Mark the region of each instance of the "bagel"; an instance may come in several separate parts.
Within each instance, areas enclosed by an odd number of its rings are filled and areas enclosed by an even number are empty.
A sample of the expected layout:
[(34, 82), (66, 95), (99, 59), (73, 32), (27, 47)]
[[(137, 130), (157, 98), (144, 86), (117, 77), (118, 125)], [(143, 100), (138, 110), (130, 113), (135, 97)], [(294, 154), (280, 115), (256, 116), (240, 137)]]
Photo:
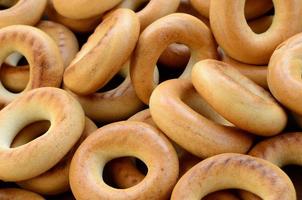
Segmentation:
[(275, 15), (271, 26), (266, 32), (259, 34), (254, 33), (247, 23), (243, 14), (245, 1), (239, 0), (234, 0), (230, 2), (229, 0), (212, 0), (211, 3), (210, 21), (212, 30), (216, 40), (225, 52), (231, 57), (239, 61), (250, 64), (263, 65), (268, 63), (273, 52), (277, 46), (288, 38), (302, 31), (302, 20), (297, 20), (302, 14), (302, 1), (290, 0), (286, 1), (280, 0), (273, 0), (275, 8)]
[[(75, 56), (79, 49), (78, 41), (73, 33), (63, 25), (54, 22), (48, 21), (41, 21), (36, 27), (48, 34), (56, 43), (59, 48), (63, 61), (65, 67), (67, 67)], [(29, 79), (29, 66), (15, 67), (10, 65), (17, 65), (18, 61), (23, 56), (19, 56), (15, 56), (11, 58), (8, 62), (8, 64), (4, 63), (0, 70), (0, 77), (1, 81), (5, 88), (9, 89), (11, 91), (16, 92), (20, 92), (25, 89)]]
[[(120, 85), (115, 88), (108, 91), (102, 92), (97, 92), (90, 95), (83, 96), (77, 95), (66, 88), (65, 89), (80, 102), (87, 116), (93, 120), (99, 122), (111, 122), (118, 121), (126, 119), (135, 113), (143, 109), (143, 104), (138, 98), (132, 85), (129, 74), (129, 60), (123, 66), (119, 74), (125, 79)], [(155, 74), (155, 80), (159, 79), (157, 74)]]
[(64, 73), (64, 83), (67, 88), (73, 92), (80, 95), (88, 95), (93, 93), (104, 86), (122, 67), (130, 56), (136, 44), (139, 34), (139, 20), (133, 11), (126, 9), (118, 9), (105, 18), (105, 20), (98, 26), (93, 34), (89, 38), (86, 44), (82, 48), (75, 58), (67, 68)]
[[(66, 92), (60, 89), (55, 88), (43, 87), (28, 92), (15, 100), (0, 111), (0, 132), (2, 132), (0, 139), (0, 168), (0, 179), (6, 181), (21, 181), (35, 177), (48, 170), (58, 163), (79, 139), (84, 128), (84, 113), (79, 103)], [(26, 144), (16, 148), (9, 148), (14, 138), (21, 129), (27, 125), (40, 120), (49, 120), (51, 125), (48, 131), (40, 137)]]
[[(273, 8), (272, 0), (246, 0), (244, 12), (247, 19), (250, 19), (258, 17), (264, 14)], [(210, 12), (210, 6), (211, 0), (190, 0), (191, 5), (202, 15), (208, 18), (210, 17), (209, 10)]]
[(137, 95), (145, 104), (149, 104), (149, 99), (152, 92), (156, 85), (153, 80), (153, 72), (157, 61), (163, 51), (172, 43), (179, 43), (187, 45), (191, 50), (191, 58), (185, 70), (181, 76), (181, 78), (190, 78), (191, 69), (196, 62), (203, 59), (210, 58), (214, 59), (217, 57), (216, 44), (208, 27), (198, 19), (190, 15), (181, 13), (176, 13), (164, 17), (156, 21), (146, 28), (141, 34), (135, 51), (131, 61), (130, 70), (131, 79)]
[(53, 2), (54, 7), (59, 14), (68, 18), (75, 19), (85, 19), (93, 17), (100, 15), (109, 10), (113, 8), (119, 3), (123, 0), (109, 0), (111, 1), (103, 0), (71, 0), (67, 3), (61, 0), (52, 0)]
[(302, 109), (300, 105), (302, 96), (302, 91), (301, 93), (302, 86), (301, 75), (300, 71), (301, 59), (300, 57), (302, 49), (301, 40), (302, 42), (302, 32), (290, 38), (278, 46), (278, 47), (273, 54), (270, 60), (268, 68), (268, 82), (269, 88), (273, 96), (286, 107), (298, 114), (302, 116)]
[[(96, 126), (90, 119), (86, 118), (85, 123), (85, 127), (83, 131), (82, 135), (80, 139), (62, 160), (52, 168), (46, 172), (36, 177), (23, 181), (17, 183), (20, 187), (45, 195), (53, 195), (62, 193), (67, 191), (70, 189), (69, 182), (69, 171), (70, 163), (74, 153), (77, 148), (84, 140), (88, 136), (98, 128)], [(35, 138), (39, 134), (41, 134), (41, 130), (32, 131), (36, 127), (31, 126), (30, 129), (23, 129), (17, 136), (12, 143), (12, 147), (20, 145), (17, 144), (23, 144), (28, 142)], [(33, 124), (36, 126), (38, 124)], [(43, 131), (48, 131), (44, 129)]]
[(0, 58), (1, 64), (7, 56), (13, 52), (17, 51), (24, 55), (28, 62), (30, 67), (29, 81), (25, 89), (20, 93), (13, 93), (4, 88), (2, 82), (0, 85), (0, 104), (6, 105), (19, 96), (23, 95), (26, 92), (34, 88), (51, 86), (52, 87), (59, 87), (61, 83), (64, 69), (63, 62), (58, 48), (53, 40), (45, 33), (38, 29), (29, 26), (21, 25), (12, 25), (14, 26), (5, 27), (0, 30)]
[[(167, 199), (177, 180), (178, 172), (178, 161), (176, 153), (172, 146), (166, 138), (151, 126), (142, 122), (119, 122), (110, 124), (99, 129), (87, 138), (80, 146), (73, 157), (70, 169), (70, 182), (72, 191), (76, 199), (125, 199), (129, 200), (134, 199)], [(148, 168), (148, 175), (137, 185), (128, 189), (115, 189), (105, 184), (102, 177), (103, 169), (106, 163), (111, 160), (118, 157), (124, 157), (127, 156), (134, 156), (145, 162)]]
[(53, 0), (48, 0), (47, 6), (45, 12), (46, 16), (51, 20), (59, 23), (66, 26), (67, 27), (76, 32), (83, 32), (83, 33), (92, 31), (101, 23), (102, 19), (102, 15), (89, 18), (85, 19), (73, 19), (67, 18), (59, 14), (55, 9), (53, 5)]
[(41, 196), (32, 192), (20, 189), (15, 188), (11, 188), (3, 189), (4, 188), (0, 189), (0, 199), (5, 200), (22, 200), (26, 199), (35, 200), (46, 200)]
[[(287, 133), (264, 140), (254, 146), (249, 153), (249, 155), (266, 160), (272, 163), (281, 168), (287, 165), (297, 165), (302, 166), (302, 159), (301, 154), (299, 151), (302, 144), (302, 132), (293, 132), (291, 133)], [(243, 191), (239, 193), (244, 200), (253, 199), (258, 200), (258, 198), (250, 193)]]
[(275, 200), (279, 199), (286, 200), (296, 200), (296, 195), (294, 187), (288, 176), (279, 168), (273, 164), (265, 160), (246, 155), (231, 153), (227, 153), (214, 156), (203, 161), (196, 165), (183, 176), (178, 182), (173, 190), (171, 200), (180, 200), (184, 199), (197, 200), (201, 199), (210, 193), (221, 189), (236, 188), (243, 189), (254, 193), (266, 200)]
[(164, 0), (166, 1), (158, 0), (124, 0), (116, 7), (121, 8), (127, 8), (135, 11), (142, 5), (147, 2), (148, 2), (145, 7), (138, 11), (136, 13), (140, 21), (140, 25), (141, 31), (142, 31), (153, 22), (158, 19), (167, 15), (175, 12), (180, 4), (180, 0)]
[(225, 52), (219, 48), (218, 48), (221, 61), (226, 63), (237, 69), (238, 71), (251, 80), (257, 84), (265, 89), (268, 89), (267, 76), (268, 70), (268, 66), (261, 66), (245, 64), (235, 60), (225, 54)]
[[(203, 158), (226, 152), (233, 152), (246, 153), (252, 144), (252, 139), (249, 134), (233, 127), (220, 125), (204, 117), (203, 115), (211, 117), (215, 112), (208, 105), (201, 111), (201, 115), (193, 110), (187, 105), (184, 102), (187, 98), (197, 93), (191, 83), (186, 80), (176, 80), (163, 81), (153, 92), (150, 101), (150, 110), (152, 118), (158, 127), (172, 140), (189, 152), (196, 156)], [(203, 101), (200, 97), (199, 101)]]
[(219, 114), (238, 127), (251, 133), (263, 136), (272, 136), (281, 132), (285, 127), (287, 123), (287, 116), (285, 112), (268, 92), (250, 80), (230, 65), (220, 61), (207, 59), (199, 62), (193, 67), (192, 76), (192, 83), (198, 92)]
[[(40, 19), (46, 6), (47, 0), (38, 0), (40, 1), (32, 0), (20, 0), (15, 4), (10, 7), (10, 8), (3, 10), (0, 11), (0, 28), (6, 27), (6, 26), (22, 24), (25, 25), (35, 25)], [(14, 3), (15, 1), (11, 2), (8, 3)]]

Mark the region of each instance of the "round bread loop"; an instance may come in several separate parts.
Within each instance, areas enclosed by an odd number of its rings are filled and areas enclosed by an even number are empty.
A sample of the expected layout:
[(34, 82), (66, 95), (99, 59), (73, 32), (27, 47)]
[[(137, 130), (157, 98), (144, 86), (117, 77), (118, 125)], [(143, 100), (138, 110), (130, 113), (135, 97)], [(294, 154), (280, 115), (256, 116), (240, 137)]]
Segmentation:
[(23, 200), (27, 199), (34, 200), (46, 200), (41, 196), (32, 192), (21, 189), (13, 188), (7, 188), (5, 189), (0, 189), (0, 199), (5, 200)]
[(73, 19), (85, 19), (93, 17), (98, 16), (113, 8), (123, 0), (109, 0), (111, 1), (105, 0), (71, 0), (67, 3), (61, 0), (52, 0), (53, 2), (54, 7), (60, 15)]
[[(178, 161), (176, 153), (172, 146), (166, 138), (151, 126), (142, 122), (119, 122), (110, 124), (99, 129), (87, 138), (78, 149), (73, 157), (70, 169), (70, 182), (72, 191), (77, 199), (85, 198), (88, 199), (125, 199), (129, 200), (136, 199), (167, 199), (172, 191), (173, 187), (177, 180), (178, 172)], [(103, 169), (106, 163), (112, 159), (126, 156), (133, 156), (142, 160), (148, 166), (148, 173), (141, 183), (128, 189), (116, 189), (109, 186), (105, 183), (102, 177)]]
[(86, 44), (82, 48), (75, 58), (67, 68), (64, 73), (64, 83), (66, 87), (75, 93), (81, 95), (88, 95), (93, 93), (104, 86), (122, 67), (130, 56), (136, 44), (139, 34), (139, 21), (134, 12), (128, 9), (118, 9), (105, 18), (105, 20), (98, 26), (93, 34), (89, 38)]
[(140, 21), (141, 32), (142, 31), (153, 22), (158, 19), (167, 15), (175, 12), (180, 4), (180, 0), (164, 0), (166, 1), (158, 0), (147, 0), (135, 0), (137, 1), (129, 0), (125, 0), (117, 7), (123, 8), (127, 8), (131, 9), (135, 11), (138, 7), (144, 3), (148, 2), (146, 6), (141, 10), (137, 12), (136, 13)]
[(235, 68), (242, 74), (260, 86), (266, 89), (268, 89), (267, 76), (268, 71), (268, 67), (266, 66), (251, 65), (239, 62), (226, 55), (221, 48), (218, 48), (218, 49), (220, 56), (220, 60), (230, 65)]
[(102, 15), (89, 18), (85, 19), (73, 19), (67, 18), (59, 14), (55, 9), (53, 5), (53, 0), (48, 0), (47, 6), (45, 12), (46, 16), (51, 20), (59, 23), (64, 25), (72, 30), (76, 32), (88, 32), (92, 31), (101, 23), (102, 19)]
[[(281, 168), (287, 165), (297, 165), (302, 166), (302, 159), (301, 155), (302, 153), (301, 149), (302, 141), (302, 132), (293, 132), (291, 133), (287, 133), (264, 140), (255, 145), (249, 153), (249, 155), (263, 159), (268, 161), (272, 163)], [(258, 200), (259, 198), (247, 192), (243, 191), (240, 194), (244, 200), (251, 200), (253, 199)]]
[(64, 69), (63, 62), (58, 48), (53, 40), (45, 33), (36, 28), (31, 27), (23, 25), (15, 25), (7, 27), (0, 29), (0, 63), (2, 63), (7, 56), (16, 51), (24, 55), (28, 62), (30, 67), (29, 81), (26, 87), (23, 92), (16, 94), (17, 93), (12, 93), (6, 89), (4, 87), (2, 83), (0, 83), (0, 103), (6, 105), (19, 96), (32, 89), (40, 87), (45, 87), (49, 86), (54, 87), (59, 87), (61, 83)]
[(274, 97), (279, 101), (285, 106), (296, 113), (302, 116), (302, 107), (300, 106), (302, 102), (302, 91), (301, 70), (302, 58), (301, 60), (302, 44), (302, 32), (290, 38), (286, 41), (279, 45), (273, 54), (270, 60), (268, 68), (268, 82), (269, 88)]
[[(78, 41), (73, 33), (63, 25), (54, 22), (48, 21), (42, 21), (36, 26), (50, 36), (56, 43), (59, 48), (63, 61), (65, 67), (67, 67), (75, 56), (79, 49)], [(23, 66), (15, 67), (20, 59), (22, 58), (22, 55), (18, 56), (13, 56), (8, 62), (8, 64), (4, 63), (3, 64), (0, 70), (0, 78), (3, 85), (8, 89), (13, 92), (20, 92), (25, 89), (27, 84), (29, 80), (29, 65)]]
[[(84, 128), (84, 113), (79, 103), (66, 92), (60, 89), (47, 87), (43, 87), (28, 92), (23, 95), (2, 109), (0, 113), (0, 131), (4, 133), (0, 137), (0, 160), (3, 160), (0, 164), (0, 179), (6, 181), (20, 181), (32, 178), (43, 173), (51, 168), (59, 162), (79, 139)], [(43, 120), (49, 120), (51, 125), (48, 131), (40, 137), (26, 144), (16, 148), (10, 148), (13, 139), (22, 128), (31, 123)]]
[[(88, 136), (97, 129), (96, 125), (88, 118), (86, 117), (85, 123), (85, 127), (82, 134), (81, 138), (79, 140), (64, 158), (52, 168), (44, 173), (34, 178), (23, 181), (17, 183), (20, 187), (45, 195), (51, 195), (60, 194), (69, 190), (70, 189), (69, 182), (69, 171), (71, 160), (75, 152), (78, 147), (84, 140)], [(12, 144), (12, 147), (21, 145), (26, 143), (30, 141), (40, 135), (43, 130), (39, 130), (33, 131), (37, 126), (42, 126), (39, 124), (35, 124), (29, 128), (31, 129), (23, 129), (17, 136)]]
[[(217, 120), (217, 115), (204, 101), (204, 109), (198, 111), (204, 115), (201, 115), (193, 110), (183, 102), (184, 100), (189, 97), (197, 94), (193, 86), (188, 80), (174, 80), (165, 81), (156, 88), (152, 94), (150, 101), (150, 109), (152, 117), (157, 126), (172, 140), (189, 152), (199, 157), (204, 158), (218, 154), (228, 152), (246, 153), (252, 144), (252, 139), (249, 134), (233, 127), (225, 126), (216, 123), (208, 119), (204, 116)], [(201, 96), (198, 100), (202, 102)]]
[[(111, 90), (104, 92), (99, 93), (97, 92), (90, 95), (83, 96), (74, 94), (66, 88), (65, 89), (80, 102), (87, 116), (93, 120), (99, 122), (112, 122), (117, 121), (124, 120), (143, 109), (143, 104), (137, 96), (131, 82), (129, 72), (129, 60), (123, 66), (119, 74), (123, 76), (125, 79), (119, 86)], [(157, 74), (155, 74), (155, 80), (159, 79)]]
[(35, 25), (40, 19), (46, 6), (47, 0), (38, 0), (40, 1), (32, 0), (19, 0), (16, 4), (11, 7), (7, 9), (3, 10), (0, 11), (0, 28), (6, 27), (7, 26), (20, 24), (29, 25)]
[(210, 21), (212, 30), (216, 40), (225, 52), (231, 57), (239, 61), (250, 64), (256, 64), (258, 65), (267, 64), (273, 52), (278, 45), (288, 38), (302, 31), (302, 20), (297, 20), (302, 14), (302, 1), (290, 0), (286, 1), (282, 0), (273, 0), (275, 7), (275, 15), (271, 26), (266, 32), (259, 34), (254, 33), (245, 20), (243, 13), (245, 0), (234, 0), (230, 2), (229, 0), (212, 0), (211, 3)]
[(268, 92), (250, 80), (230, 65), (216, 60), (209, 60), (211, 59), (198, 62), (194, 67), (192, 73), (192, 83), (200, 95), (220, 114), (229, 121), (238, 127), (251, 133), (263, 136), (270, 136), (278, 134), (285, 128), (287, 121), (287, 116), (285, 112)]
[[(248, 19), (250, 19), (258, 17), (264, 14), (273, 8), (272, 0), (246, 0), (246, 3), (244, 7), (245, 17)], [(191, 4), (198, 12), (204, 16), (209, 18), (210, 14), (209, 15), (210, 10), (210, 6), (211, 0), (190, 0)]]
[(149, 99), (152, 92), (156, 85), (153, 80), (153, 72), (157, 61), (163, 51), (172, 43), (179, 43), (187, 45), (191, 50), (191, 58), (185, 70), (181, 76), (181, 78), (190, 78), (191, 69), (196, 62), (207, 58), (211, 58), (215, 59), (217, 57), (216, 44), (208, 27), (197, 18), (187, 14), (179, 13), (175, 13), (164, 17), (156, 21), (146, 28), (141, 34), (135, 51), (131, 61), (130, 74), (136, 92), (138, 96), (145, 104), (149, 104)]
[(286, 200), (296, 200), (296, 195), (294, 187), (288, 176), (279, 168), (273, 164), (265, 160), (246, 155), (231, 153), (227, 153), (214, 156), (203, 161), (196, 165), (190, 170), (179, 180), (174, 189), (172, 195), (171, 200), (180, 200), (184, 199), (197, 200), (201, 199), (210, 193), (218, 190), (235, 188), (247, 190), (259, 195), (262, 199), (269, 200), (275, 200), (279, 199)]

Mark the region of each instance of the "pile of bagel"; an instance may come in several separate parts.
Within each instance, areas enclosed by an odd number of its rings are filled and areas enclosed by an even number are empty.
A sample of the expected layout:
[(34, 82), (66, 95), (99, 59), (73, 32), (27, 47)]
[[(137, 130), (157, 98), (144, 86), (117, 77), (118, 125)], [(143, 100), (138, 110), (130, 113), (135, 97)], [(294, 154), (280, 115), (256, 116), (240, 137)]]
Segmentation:
[(284, 171), (284, 167), (291, 165), (302, 166), (302, 0), (67, 0), (0, 0), (0, 200), (169, 200), (296, 200), (301, 194), (301, 180), (298, 184), (286, 174), (295, 173), (300, 170)]

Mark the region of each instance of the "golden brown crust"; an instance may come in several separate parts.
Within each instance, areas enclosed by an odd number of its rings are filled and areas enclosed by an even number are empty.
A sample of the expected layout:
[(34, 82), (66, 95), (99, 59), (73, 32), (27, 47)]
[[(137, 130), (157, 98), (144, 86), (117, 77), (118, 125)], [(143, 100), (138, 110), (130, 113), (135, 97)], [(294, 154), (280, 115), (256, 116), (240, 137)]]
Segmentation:
[(251, 28), (247, 24), (243, 14), (245, 1), (237, 0), (230, 1), (228, 0), (211, 0), (211, 8), (210, 17), (211, 27), (216, 40), (225, 52), (231, 57), (239, 61), (250, 64), (264, 65), (268, 63), (273, 52), (277, 46), (288, 38), (302, 31), (302, 20), (297, 20), (302, 14), (302, 9), (301, 11), (302, 2), (294, 0), (285, 1), (279, 0), (274, 0), (275, 12), (274, 18), (271, 26), (265, 33), (259, 34), (254, 33)]
[(179, 181), (175, 187), (172, 194), (171, 200), (179, 200), (183, 199), (198, 200), (210, 193), (222, 189), (235, 188), (247, 190), (259, 195), (262, 199), (273, 200), (277, 200), (281, 199), (288, 200), (296, 200), (296, 195), (295, 190), (293, 185), (289, 178), (281, 169), (269, 162), (264, 160), (246, 155), (230, 153), (226, 153), (211, 157), (199, 163), (186, 173)]
[[(196, 112), (184, 103), (184, 100), (191, 94), (196, 92), (192, 84), (186, 80), (175, 80), (177, 79), (164, 82), (157, 87), (152, 94), (150, 101), (150, 109), (152, 117), (158, 127), (172, 140), (189, 152), (199, 157), (204, 158), (221, 153), (232, 152), (246, 153), (252, 144), (252, 139), (249, 134), (233, 127), (225, 126), (216, 123), (208, 119), (202, 115)], [(203, 113), (212, 114), (213, 111), (208, 112), (206, 108)]]
[[(133, 122), (128, 121), (124, 122), (119, 122), (110, 124), (99, 129), (86, 139), (78, 149), (72, 161), (70, 171), (70, 177), (71, 189), (77, 199), (106, 199), (110, 198), (131, 200), (138, 199), (155, 199), (153, 200), (167, 199), (177, 179), (178, 173), (178, 161), (176, 153), (172, 146), (166, 138), (150, 125), (140, 122)], [(137, 185), (131, 188), (123, 190), (124, 189), (117, 190), (105, 184), (101, 175), (104, 167), (107, 162), (115, 158), (125, 156), (135, 156), (142, 160), (148, 167), (148, 174), (144, 180)]]
[[(82, 48), (70, 65), (66, 69), (64, 73), (64, 83), (67, 88), (77, 94), (84, 95), (88, 95), (93, 93), (104, 86), (123, 66), (129, 58), (134, 48), (139, 35), (139, 22), (137, 17), (133, 11), (126, 9), (119, 9), (107, 16), (105, 19), (96, 29), (94, 33), (90, 36), (86, 44)], [(102, 62), (98, 61), (102, 60)]]
[(251, 133), (263, 136), (270, 136), (278, 134), (285, 128), (287, 121), (287, 116), (285, 112), (268, 92), (243, 75), (237, 70), (228, 64), (220, 61), (207, 59), (199, 62), (193, 67), (192, 76), (192, 83), (200, 95), (220, 114), (236, 126)]
[(191, 50), (191, 58), (186, 68), (181, 77), (186, 78), (190, 77), (191, 69), (196, 62), (203, 59), (210, 58), (214, 59), (217, 57), (216, 44), (208, 27), (198, 19), (190, 15), (181, 13), (175, 13), (162, 18), (153, 23), (144, 30), (140, 36), (138, 43), (131, 62), (130, 73), (135, 90), (138, 96), (145, 104), (149, 104), (149, 99), (152, 92), (156, 85), (153, 80), (153, 74), (156, 63), (162, 52), (172, 43), (181, 43), (187, 45)]
[[(1, 148), (0, 155), (2, 162), (0, 166), (1, 170), (0, 176), (1, 180), (10, 181), (22, 181), (36, 176), (48, 170), (61, 160), (77, 141), (80, 137), (84, 127), (84, 113), (79, 103), (66, 92), (60, 89), (47, 87), (43, 87), (28, 92), (11, 103), (0, 111), (0, 117), (1, 131), (6, 134), (1, 134), (0, 143)], [(21, 129), (27, 125), (40, 120), (49, 120), (51, 124), (50, 129), (42, 136), (26, 144), (16, 148), (9, 148), (14, 138)]]

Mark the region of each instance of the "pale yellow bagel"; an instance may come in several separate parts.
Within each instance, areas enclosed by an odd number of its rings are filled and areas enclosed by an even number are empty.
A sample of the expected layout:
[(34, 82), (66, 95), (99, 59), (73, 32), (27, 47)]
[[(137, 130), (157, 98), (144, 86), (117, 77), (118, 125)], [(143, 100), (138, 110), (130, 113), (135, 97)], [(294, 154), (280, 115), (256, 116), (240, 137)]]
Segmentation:
[(47, 0), (38, 0), (40, 1), (34, 0), (19, 0), (16, 4), (11, 7), (7, 9), (3, 10), (0, 11), (0, 28), (6, 27), (6, 26), (22, 24), (27, 25), (35, 25), (40, 19), (46, 6)]
[(0, 199), (3, 200), (46, 200), (41, 196), (32, 192), (20, 189), (14, 188), (9, 188), (5, 189), (0, 189)]
[(92, 31), (101, 23), (102, 19), (102, 15), (89, 18), (85, 19), (73, 19), (67, 18), (59, 14), (55, 9), (53, 5), (53, 0), (48, 0), (48, 3), (45, 12), (46, 16), (51, 20), (59, 23), (66, 26), (67, 27), (76, 32), (88, 32)]
[(131, 61), (130, 74), (136, 92), (138, 96), (145, 104), (149, 104), (149, 99), (152, 92), (156, 85), (153, 80), (153, 72), (157, 61), (163, 51), (172, 43), (179, 43), (187, 45), (191, 50), (191, 58), (185, 70), (181, 76), (181, 78), (190, 78), (191, 69), (195, 63), (203, 59), (210, 58), (214, 59), (217, 57), (216, 44), (208, 27), (197, 18), (187, 14), (177, 13), (161, 18), (153, 23), (144, 30), (140, 36), (137, 46)]
[(273, 54), (270, 60), (268, 68), (268, 82), (269, 88), (273, 96), (286, 107), (298, 114), (302, 116), (302, 107), (300, 106), (302, 102), (302, 95), (301, 66), (302, 62), (301, 57), (302, 47), (301, 43), (302, 39), (302, 32), (290, 38), (278, 46), (278, 47)]
[[(76, 152), (72, 160), (70, 171), (70, 182), (72, 191), (77, 199), (125, 199), (129, 200), (140, 199), (156, 200), (167, 199), (177, 180), (178, 172), (178, 161), (176, 153), (172, 146), (166, 138), (151, 126), (142, 122), (119, 122), (110, 124), (99, 129), (87, 138), (81, 145)], [(126, 156), (133, 156), (138, 158), (144, 162), (148, 168), (148, 174), (140, 183), (133, 187), (126, 189), (116, 189), (111, 187), (105, 183), (102, 177), (103, 169), (106, 163), (112, 159)]]
[[(287, 165), (297, 165), (302, 166), (302, 152), (300, 152), (302, 143), (302, 132), (296, 132), (294, 133), (287, 133), (264, 140), (259, 143), (250, 150), (249, 155), (263, 159), (268, 161), (272, 163), (281, 168)], [(242, 199), (247, 200), (260, 200), (255, 196), (242, 191), (240, 194)]]
[[(84, 128), (84, 113), (79, 103), (66, 92), (58, 88), (43, 87), (28, 92), (11, 103), (0, 111), (0, 130), (3, 134), (0, 135), (0, 161), (0, 179), (6, 181), (20, 181), (32, 178), (41, 174), (53, 167), (59, 162), (79, 139)], [(22, 146), (14, 148), (9, 148), (14, 138), (21, 129), (27, 125), (40, 120), (49, 120), (51, 125), (48, 131), (40, 137)]]
[(266, 32), (259, 34), (254, 33), (247, 23), (243, 15), (245, 0), (211, 0), (211, 7), (210, 18), (211, 28), (217, 42), (228, 55), (233, 58), (244, 63), (262, 65), (268, 63), (273, 52), (277, 46), (288, 38), (302, 31), (302, 20), (298, 20), (302, 13), (302, 1), (292, 0), (273, 0), (275, 8), (275, 13), (272, 24)]
[(208, 194), (217, 190), (235, 188), (243, 189), (254, 193), (266, 200), (296, 200), (296, 193), (293, 185), (289, 178), (280, 168), (269, 162), (261, 159), (246, 155), (229, 153), (214, 156), (203, 161), (196, 165), (190, 170), (179, 180), (174, 189), (172, 195), (171, 200), (181, 200), (185, 199), (196, 200), (200, 200)]
[[(216, 123), (208, 119), (201, 114), (208, 114), (212, 115), (215, 111), (207, 111), (211, 108), (205, 108), (202, 113), (200, 114), (195, 111), (183, 102), (192, 94), (197, 93), (191, 83), (186, 80), (174, 79), (162, 83), (153, 91), (150, 101), (150, 110), (152, 118), (158, 127), (172, 140), (189, 152), (199, 157), (204, 158), (218, 154), (228, 152), (233, 152), (246, 153), (252, 144), (252, 139), (249, 134), (233, 127), (225, 126)], [(201, 97), (199, 100), (202, 101)]]
[(137, 14), (140, 21), (141, 32), (142, 31), (149, 25), (156, 20), (167, 15), (175, 12), (179, 6), (180, 0), (164, 0), (166, 1), (160, 0), (125, 0), (117, 7), (124, 8), (128, 8), (134, 10), (134, 11), (140, 6), (144, 3), (148, 2), (146, 6), (141, 10), (135, 13)]
[[(65, 67), (67, 67), (75, 56), (79, 49), (78, 41), (73, 33), (69, 29), (62, 25), (54, 22), (48, 21), (41, 21), (36, 27), (48, 34), (56, 43), (59, 48)], [(20, 58), (18, 56), (16, 60), (10, 60), (7, 65), (5, 62), (0, 69), (0, 78), (2, 83), (5, 87), (11, 91), (16, 92), (20, 92), (25, 89), (29, 79), (29, 66), (23, 66), (17, 67), (11, 66), (18, 62)]]
[(66, 87), (75, 93), (81, 95), (88, 95), (93, 93), (104, 86), (122, 67), (129, 57), (135, 47), (139, 34), (139, 21), (134, 12), (128, 9), (118, 9), (105, 18), (103, 22), (98, 26), (93, 34), (89, 38), (86, 44), (82, 48), (75, 58), (67, 68), (64, 73), (64, 83)]
[(228, 64), (220, 61), (207, 59), (199, 62), (193, 67), (192, 74), (192, 83), (198, 92), (219, 114), (238, 127), (251, 133), (263, 136), (270, 136), (278, 134), (285, 128), (287, 121), (287, 116), (285, 112), (268, 92), (243, 75), (237, 70)]
[(59, 87), (61, 84), (63, 72), (64, 68), (62, 59), (58, 48), (54, 41), (45, 33), (38, 29), (29, 26), (21, 25), (14, 25), (0, 29), (0, 63), (3, 63), (4, 59), (13, 52), (15, 51), (19, 52), (24, 55), (28, 62), (30, 67), (29, 81), (26, 87), (23, 92), (17, 94), (11, 92), (4, 88), (3, 84), (0, 84), (0, 103), (6, 105), (19, 96), (32, 89), (40, 87), (45, 87), (49, 86), (54, 87)]
[(241, 73), (248, 78), (260, 86), (266, 89), (268, 89), (267, 77), (268, 71), (268, 66), (262, 66), (246, 64), (235, 60), (225, 54), (222, 49), (218, 48), (219, 53), (220, 57), (220, 60), (230, 65), (235, 68)]
[[(246, 0), (245, 9), (244, 8), (245, 13), (245, 17), (248, 19), (250, 19), (261, 16), (262, 15), (269, 11), (272, 7), (273, 8), (272, 0)], [(210, 10), (210, 6), (211, 0), (190, 0), (191, 5), (199, 12), (204, 16), (209, 18), (210, 14), (209, 15)]]
[[(46, 172), (36, 177), (21, 182), (17, 182), (18, 185), (23, 188), (32, 191), (45, 195), (53, 195), (62, 193), (67, 191), (70, 189), (69, 182), (69, 171), (71, 160), (75, 152), (78, 147), (84, 140), (88, 136), (98, 128), (96, 126), (90, 119), (86, 118), (85, 123), (85, 127), (81, 136), (79, 140), (72, 148), (66, 156), (57, 164), (52, 168)], [(36, 128), (31, 126), (31, 129), (24, 129), (19, 133), (12, 144), (12, 146), (20, 146), (17, 144), (24, 144), (34, 139), (41, 133), (41, 129), (40, 131), (33, 131), (32, 128)], [(47, 130), (43, 129), (42, 132)]]
[(67, 4), (65, 1), (59, 0), (52, 0), (54, 6), (58, 13), (59, 13), (63, 16), (73, 19), (84, 19), (94, 17), (100, 15), (116, 6), (118, 3), (122, 1), (123, 0), (109, 0), (111, 1), (105, 0), (69, 0)]

